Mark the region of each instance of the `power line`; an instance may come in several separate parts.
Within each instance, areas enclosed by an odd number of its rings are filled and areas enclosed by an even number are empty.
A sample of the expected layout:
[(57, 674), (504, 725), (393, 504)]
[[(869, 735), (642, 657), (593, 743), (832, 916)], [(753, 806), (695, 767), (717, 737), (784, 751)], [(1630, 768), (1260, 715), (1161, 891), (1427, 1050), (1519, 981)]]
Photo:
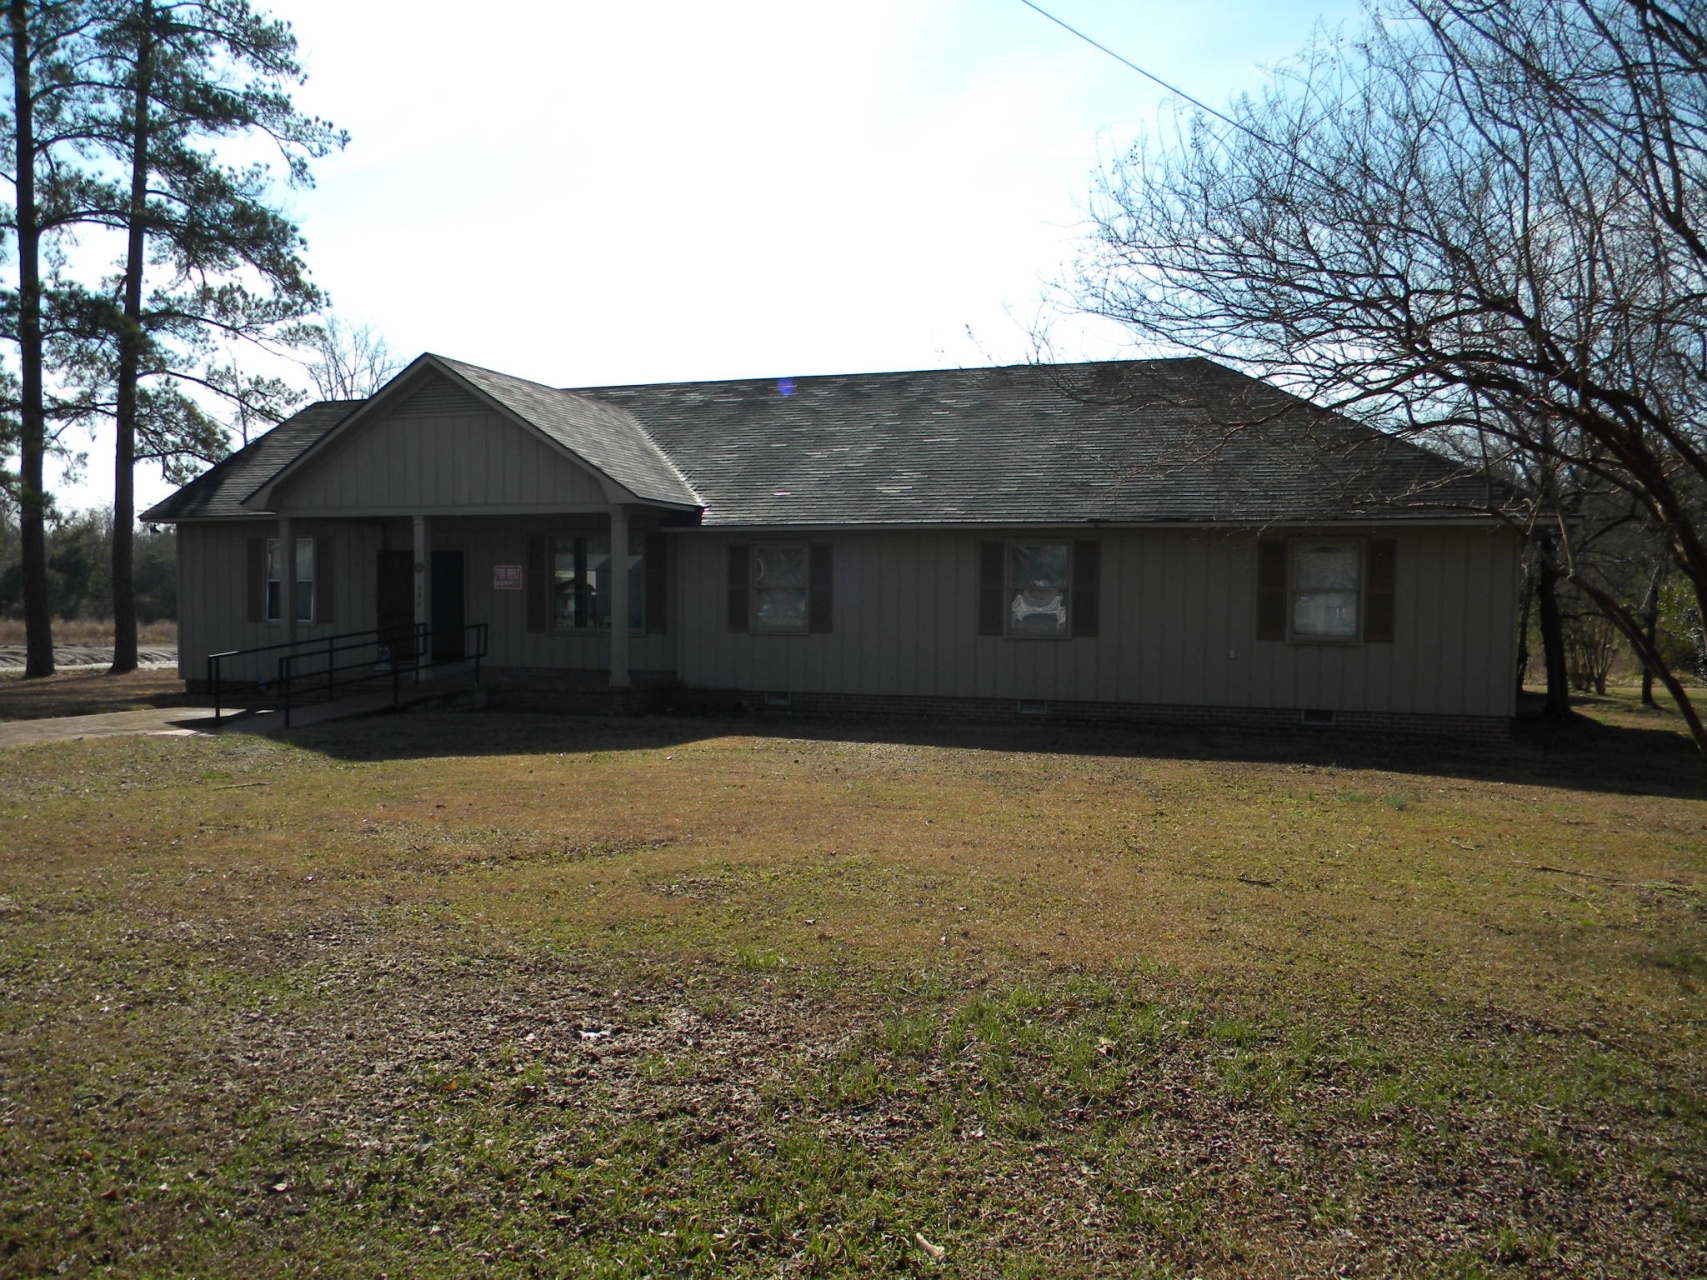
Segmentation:
[(1244, 124), (1211, 107), (1130, 60), (1049, 12), (1031, 0), (1019, 1), (1078, 38), (1204, 112), (1245, 133), (1259, 142), (1272, 147), (1277, 145)]

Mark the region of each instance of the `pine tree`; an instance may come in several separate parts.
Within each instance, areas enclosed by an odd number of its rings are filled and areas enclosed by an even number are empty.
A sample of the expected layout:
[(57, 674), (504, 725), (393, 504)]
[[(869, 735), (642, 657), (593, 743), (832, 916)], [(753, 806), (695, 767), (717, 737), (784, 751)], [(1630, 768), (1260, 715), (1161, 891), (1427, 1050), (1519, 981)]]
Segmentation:
[[(344, 145), (347, 136), (326, 121), (297, 112), (288, 90), (303, 79), (291, 28), (239, 0), (103, 0), (97, 37), (107, 103), (100, 143), (126, 169), (125, 199), (109, 211), (109, 221), (126, 235), (126, 255), (105, 326), (110, 336), (103, 373), (110, 380), (115, 431), (113, 586), (116, 673), (134, 669), (137, 655), (134, 574), (134, 468), (140, 455), (170, 462), (217, 457), (225, 435), (196, 392), (235, 402), (244, 413), (277, 419), (293, 400), (294, 392), (279, 379), (246, 377), (217, 356), (222, 344), (302, 337), (304, 321), (326, 301), (306, 275), (300, 231), (275, 205), (275, 175), (264, 165), (224, 165), (214, 149), (221, 140), (264, 133), (285, 159), (287, 182), (308, 184), (310, 162)], [(151, 265), (166, 266), (168, 278), (151, 289), (147, 276)]]
[(8, 0), (8, 38), (3, 45), (10, 93), (3, 152), (14, 197), (4, 227), (12, 233), (15, 275), (4, 292), (6, 335), (18, 345), (16, 412), (8, 415), (16, 432), (19, 469), (13, 482), (19, 515), (22, 589), (26, 634), (26, 678), (51, 675), (54, 666), (46, 546), (47, 493), (43, 466), (52, 440), (44, 355), (52, 334), (53, 282), (42, 277), (44, 257), (51, 266), (56, 240), (88, 214), (89, 199), (99, 191), (75, 162), (87, 139), (82, 71), (91, 52), (92, 17), (89, 6), (76, 0)]

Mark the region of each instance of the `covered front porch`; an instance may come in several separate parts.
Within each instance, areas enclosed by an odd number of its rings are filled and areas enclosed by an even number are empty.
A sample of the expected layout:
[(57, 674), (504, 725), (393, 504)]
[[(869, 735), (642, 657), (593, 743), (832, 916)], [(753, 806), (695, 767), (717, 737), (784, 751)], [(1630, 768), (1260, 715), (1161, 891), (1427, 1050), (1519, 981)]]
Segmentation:
[(382, 637), (427, 633), (434, 659), (455, 659), (468, 628), (483, 623), (488, 637), (487, 663), (501, 683), (515, 682), (528, 672), (551, 675), (555, 687), (571, 676), (577, 688), (655, 687), (674, 678), (676, 659), (669, 624), (671, 585), (664, 513), (620, 505), (605, 510), (508, 515), (421, 514), (364, 518), (279, 515), (266, 537), (250, 533), (251, 597), (260, 602), (263, 643), (310, 645), (335, 634), (372, 629)]

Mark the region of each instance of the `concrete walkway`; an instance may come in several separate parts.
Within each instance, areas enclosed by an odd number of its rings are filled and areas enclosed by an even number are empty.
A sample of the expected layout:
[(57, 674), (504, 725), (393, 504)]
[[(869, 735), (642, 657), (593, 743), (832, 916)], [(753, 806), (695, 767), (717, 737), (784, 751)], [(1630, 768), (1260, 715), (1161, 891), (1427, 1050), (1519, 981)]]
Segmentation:
[(211, 709), (176, 707), (39, 719), (0, 722), (0, 749), (37, 743), (134, 734), (177, 736), (213, 731), (213, 713)]

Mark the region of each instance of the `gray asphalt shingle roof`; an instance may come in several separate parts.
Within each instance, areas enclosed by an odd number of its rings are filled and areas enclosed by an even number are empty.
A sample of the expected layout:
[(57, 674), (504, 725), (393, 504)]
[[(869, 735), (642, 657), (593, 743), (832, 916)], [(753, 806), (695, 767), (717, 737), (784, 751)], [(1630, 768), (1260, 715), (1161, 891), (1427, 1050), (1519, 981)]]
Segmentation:
[[(1294, 523), (1472, 515), (1486, 507), (1485, 482), (1434, 454), (1343, 419), (1212, 361), (1190, 358), (1056, 366), (1026, 366), (557, 390), (454, 361), (442, 363), (644, 499), (701, 506), (707, 526), (815, 526), (879, 524)], [(150, 520), (242, 515), (241, 499), (354, 410), (359, 401), (312, 405), (146, 514)]]
[(1399, 518), (1472, 511), (1486, 499), (1481, 482), (1432, 453), (1372, 431), (1212, 361), (1190, 358), (1074, 365), (1008, 367), (584, 389), (582, 394), (630, 409), (706, 502), (706, 525), (824, 525), (901, 523), (1256, 522)]
[(241, 505), (243, 499), (365, 403), (360, 400), (315, 402), (254, 440), (140, 516), (147, 521), (256, 516)]

